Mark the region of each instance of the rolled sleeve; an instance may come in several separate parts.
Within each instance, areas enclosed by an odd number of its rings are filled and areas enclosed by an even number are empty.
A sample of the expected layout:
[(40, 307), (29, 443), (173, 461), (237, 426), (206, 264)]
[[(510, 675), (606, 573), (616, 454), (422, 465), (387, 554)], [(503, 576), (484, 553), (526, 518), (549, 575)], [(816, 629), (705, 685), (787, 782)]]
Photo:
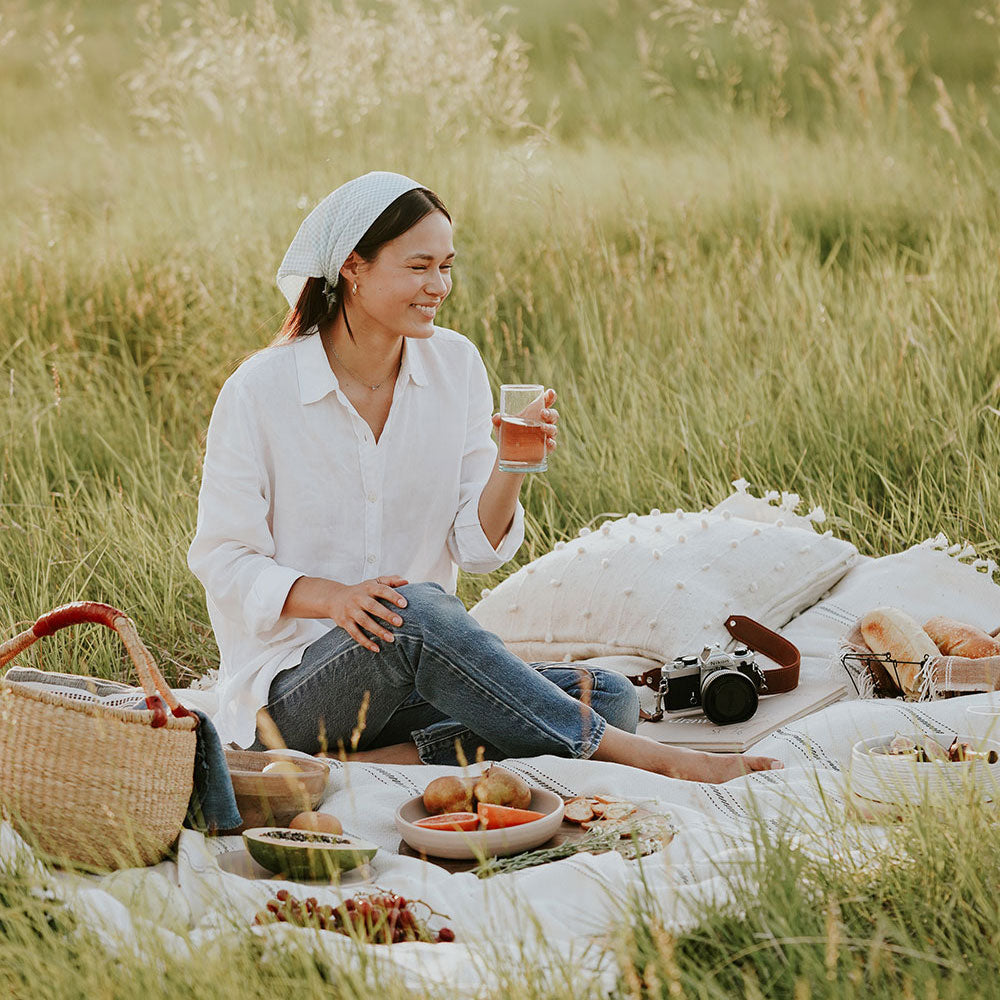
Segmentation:
[(478, 505), (482, 490), (482, 485), (475, 496), (475, 502), (468, 503), (460, 511), (455, 521), (454, 534), (459, 557), (457, 561), (462, 569), (471, 573), (488, 573), (500, 567), (514, 556), (524, 540), (524, 508), (518, 500), (510, 528), (498, 547), (494, 549), (482, 528), (478, 513)]
[(272, 561), (257, 574), (244, 607), (244, 616), (249, 624), (253, 625), (256, 632), (270, 631), (279, 621), (284, 604), (293, 583), (305, 574)]
[(463, 571), (480, 574), (492, 572), (514, 556), (524, 540), (524, 509), (519, 500), (516, 504), (513, 520), (506, 535), (498, 547), (494, 548), (483, 530), (479, 517), (479, 504), (482, 493), (495, 464), (497, 449), (492, 437), (493, 400), (487, 372), (478, 351), (474, 350), (469, 378), (468, 428), (461, 468), (460, 503), (448, 540), (449, 548), (455, 561)]
[(290, 587), (304, 573), (276, 562), (274, 541), (269, 527), (270, 485), (254, 433), (254, 413), (236, 386), (228, 382), (222, 389), (210, 422), (199, 502), (197, 530), (188, 552), (188, 566), (204, 586), (209, 600), (225, 617), (242, 625), (248, 632), (261, 636), (276, 627)]

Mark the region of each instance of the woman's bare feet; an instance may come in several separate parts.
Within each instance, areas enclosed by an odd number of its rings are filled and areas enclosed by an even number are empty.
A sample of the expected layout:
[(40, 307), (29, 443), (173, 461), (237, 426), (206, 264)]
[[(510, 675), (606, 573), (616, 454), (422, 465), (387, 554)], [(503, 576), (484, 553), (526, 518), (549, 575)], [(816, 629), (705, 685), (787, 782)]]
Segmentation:
[(664, 744), (608, 726), (597, 750), (591, 757), (595, 760), (603, 760), (625, 764), (671, 777), (709, 783), (722, 783), (750, 772), (784, 767), (780, 762), (770, 757), (708, 753)]
[[(782, 767), (780, 762), (769, 757), (707, 753), (664, 744), (608, 726), (593, 759), (611, 761), (676, 778), (709, 783), (722, 783), (750, 772)], [(421, 763), (415, 743), (410, 742), (391, 745), (370, 750), (341, 753), (332, 752), (318, 755), (349, 761), (412, 765)]]

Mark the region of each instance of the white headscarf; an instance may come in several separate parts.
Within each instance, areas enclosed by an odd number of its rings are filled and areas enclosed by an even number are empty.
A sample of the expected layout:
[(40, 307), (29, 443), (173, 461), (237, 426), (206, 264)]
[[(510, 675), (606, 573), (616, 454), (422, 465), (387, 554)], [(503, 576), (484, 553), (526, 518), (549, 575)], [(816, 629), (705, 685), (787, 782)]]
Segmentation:
[(407, 177), (391, 172), (373, 171), (349, 181), (326, 196), (306, 217), (291, 243), (277, 272), (277, 284), (291, 306), (295, 305), (308, 277), (326, 277), (331, 286), (336, 284), (340, 270), (348, 256), (371, 225), (396, 198), (410, 190), (425, 186)]

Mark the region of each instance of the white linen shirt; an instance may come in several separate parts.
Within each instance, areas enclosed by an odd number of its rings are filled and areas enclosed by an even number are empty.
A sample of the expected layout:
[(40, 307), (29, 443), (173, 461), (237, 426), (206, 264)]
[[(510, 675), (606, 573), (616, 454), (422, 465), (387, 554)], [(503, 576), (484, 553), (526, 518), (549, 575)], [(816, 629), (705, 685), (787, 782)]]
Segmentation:
[(477, 516), (480, 495), (493, 467), (497, 449), (491, 437), (493, 402), (486, 369), (477, 349), (465, 336), (437, 326), (429, 339), (406, 338), (388, 419), (378, 440), (342, 391), (316, 332), (259, 352), (244, 362), (222, 386), (209, 425), (195, 536), (188, 552), (188, 565), (205, 587), (209, 614), (220, 652), (219, 709), (213, 720), (223, 742), (248, 747), (255, 739), (257, 709), (266, 705), (273, 676), (300, 663), (305, 648), (336, 625), (332, 620), (281, 617), (281, 611), (292, 584), (301, 576), (323, 577), (351, 585), (380, 575), (397, 574), (412, 582), (433, 581), (455, 594), (458, 568), (473, 573), (491, 572), (515, 555), (524, 537), (524, 509), (518, 501), (512, 526), (497, 550), (488, 541)]

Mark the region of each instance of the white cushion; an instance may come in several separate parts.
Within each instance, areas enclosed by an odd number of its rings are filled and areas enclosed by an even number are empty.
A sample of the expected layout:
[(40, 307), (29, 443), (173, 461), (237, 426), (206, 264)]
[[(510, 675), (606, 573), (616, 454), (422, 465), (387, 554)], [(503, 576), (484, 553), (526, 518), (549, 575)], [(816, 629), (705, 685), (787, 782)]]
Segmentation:
[(799, 515), (794, 512), (800, 501), (799, 495), (772, 491), (760, 498), (755, 497), (742, 488), (743, 481), (737, 481), (738, 490), (713, 507), (713, 512), (719, 513), (727, 511), (733, 516), (747, 520), (765, 523), (774, 523), (778, 520), (783, 520), (786, 526), (798, 527), (810, 532), (814, 530), (813, 525), (825, 520), (825, 514), (821, 507), (814, 508), (808, 515)]
[(772, 523), (749, 521), (725, 511), (635, 515), (607, 522), (597, 531), (582, 529), (579, 538), (557, 543), (554, 550), (517, 571), (484, 597), (470, 612), (483, 626), (499, 635), (512, 652), (529, 662), (589, 659), (598, 656), (630, 655), (665, 662), (708, 643), (730, 644), (723, 622), (729, 613), (745, 614), (776, 630), (797, 612), (817, 601), (847, 570), (858, 556), (853, 544), (787, 523), (780, 516)]
[(810, 658), (812, 664), (825, 664), (825, 670), (838, 678), (849, 679), (839, 659), (841, 640), (862, 615), (878, 607), (887, 606), (898, 607), (913, 616), (921, 625), (931, 617), (942, 615), (991, 631), (1000, 625), (1000, 587), (991, 579), (995, 565), (981, 559), (969, 565), (956, 557), (975, 555), (972, 550), (954, 546), (947, 550), (947, 540), (940, 536), (899, 553), (876, 559), (861, 558), (824, 598), (788, 623), (780, 632), (800, 649), (802, 656)]

